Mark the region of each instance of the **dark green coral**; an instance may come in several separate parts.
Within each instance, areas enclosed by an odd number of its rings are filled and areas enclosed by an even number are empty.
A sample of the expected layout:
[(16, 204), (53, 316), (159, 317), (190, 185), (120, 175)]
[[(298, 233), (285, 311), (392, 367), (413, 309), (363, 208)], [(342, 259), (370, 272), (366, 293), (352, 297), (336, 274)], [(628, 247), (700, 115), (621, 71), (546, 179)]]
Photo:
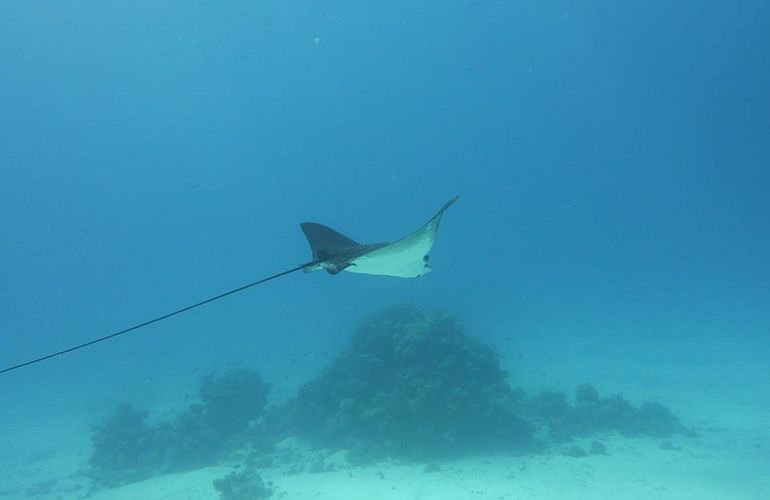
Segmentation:
[(221, 375), (207, 375), (201, 381), (199, 391), (201, 402), (192, 405), (170, 420), (150, 425), (146, 421), (149, 412), (137, 410), (128, 404), (121, 404), (115, 413), (94, 427), (92, 438), (93, 450), (90, 459), (89, 475), (97, 486), (112, 487), (160, 474), (187, 470), (212, 464), (247, 438), (253, 438), (249, 424), (262, 417), (269, 387), (256, 372), (248, 370), (234, 370)]
[(255, 470), (250, 468), (245, 469), (237, 472), (232, 472), (221, 478), (213, 481), (213, 486), (220, 494), (220, 500), (257, 500), (272, 497), (272, 490), (266, 486), (259, 473)]
[(399, 305), (367, 318), (357, 329), (349, 347), (320, 376), (299, 389), (296, 405), (297, 430), (312, 441), (329, 446), (342, 446), (365, 450), (364, 455), (392, 455), (418, 458), (481, 451), (522, 449), (532, 445), (532, 429), (513, 412), (519, 395), (509, 387), (495, 351), (464, 333), (462, 326), (453, 316), (443, 312), (425, 312), (410, 305)]
[(667, 408), (656, 402), (645, 402), (639, 407), (634, 406), (619, 394), (601, 397), (591, 384), (581, 384), (576, 391), (574, 405), (568, 402), (565, 394), (561, 392), (544, 391), (522, 402), (522, 413), (548, 428), (550, 438), (557, 441), (562, 441), (599, 432), (615, 431), (627, 436), (667, 437), (676, 434), (689, 436), (695, 434), (688, 428)]

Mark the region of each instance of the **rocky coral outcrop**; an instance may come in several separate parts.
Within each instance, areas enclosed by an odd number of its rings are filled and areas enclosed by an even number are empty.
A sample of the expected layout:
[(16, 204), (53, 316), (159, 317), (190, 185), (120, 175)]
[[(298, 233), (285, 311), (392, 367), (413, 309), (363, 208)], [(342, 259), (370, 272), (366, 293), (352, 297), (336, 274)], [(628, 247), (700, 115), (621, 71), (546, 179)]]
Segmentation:
[(295, 418), (297, 432), (313, 442), (326, 446), (347, 447), (353, 450), (352, 457), (394, 456), (420, 458), (485, 451), (520, 450), (532, 446), (532, 428), (514, 412), (519, 395), (509, 386), (494, 350), (466, 334), (457, 319), (444, 312), (425, 312), (411, 305), (398, 305), (369, 317), (359, 325), (348, 348), (317, 378), (301, 388), (296, 399)]
[(128, 403), (121, 404), (114, 413), (92, 428), (92, 454), (90, 458), (88, 474), (96, 486), (113, 487), (165, 473), (182, 471), (213, 464), (226, 453), (249, 439), (253, 440), (258, 430), (253, 424), (262, 418), (269, 388), (256, 371), (234, 370), (221, 375), (208, 375), (201, 380), (199, 391), (201, 403), (193, 404), (172, 419), (151, 425), (147, 423), (148, 412), (136, 409)]

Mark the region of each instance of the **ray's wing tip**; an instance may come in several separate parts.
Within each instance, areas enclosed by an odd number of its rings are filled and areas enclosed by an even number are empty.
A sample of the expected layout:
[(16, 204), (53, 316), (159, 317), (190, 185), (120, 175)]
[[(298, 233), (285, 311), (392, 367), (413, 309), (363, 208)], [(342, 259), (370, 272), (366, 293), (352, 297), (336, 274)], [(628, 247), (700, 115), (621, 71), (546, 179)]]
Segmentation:
[(459, 195), (455, 195), (447, 201), (444, 205), (441, 210), (441, 212), (445, 211), (447, 209), (459, 199)]

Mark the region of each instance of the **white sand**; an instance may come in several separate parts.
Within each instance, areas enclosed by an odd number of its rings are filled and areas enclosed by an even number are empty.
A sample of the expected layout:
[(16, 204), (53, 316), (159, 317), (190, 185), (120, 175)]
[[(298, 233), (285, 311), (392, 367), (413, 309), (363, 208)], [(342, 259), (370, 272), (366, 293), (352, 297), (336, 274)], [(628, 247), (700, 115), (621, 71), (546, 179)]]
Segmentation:
[[(766, 429), (734, 428), (710, 431), (700, 437), (660, 440), (647, 438), (631, 439), (615, 435), (595, 436), (608, 446), (608, 454), (576, 458), (560, 454), (557, 449), (542, 455), (515, 457), (478, 457), (443, 463), (437, 472), (424, 472), (425, 464), (397, 464), (387, 463), (363, 467), (352, 466), (329, 472), (291, 474), (277, 468), (259, 469), (263, 479), (273, 485), (275, 499), (416, 499), (458, 500), (473, 499), (701, 499), (761, 500), (770, 498), (770, 440)], [(211, 483), (214, 479), (224, 476), (232, 468), (222, 466), (164, 476), (110, 490), (102, 490), (91, 496), (95, 500), (118, 500), (155, 499), (216, 500), (218, 496)], [(48, 457), (32, 462), (25, 474), (32, 473), (38, 482), (48, 477), (60, 477), (59, 487), (67, 481), (61, 478), (61, 467), (72, 467), (73, 462)], [(21, 485), (20, 468), (11, 475), (0, 476), (5, 489)], [(37, 496), (37, 498), (81, 498), (83, 490)], [(7, 498), (24, 498), (22, 489), (16, 489)], [(591, 441), (587, 439), (577, 442), (585, 449)], [(673, 449), (664, 449), (659, 445), (666, 441)]]
[[(283, 474), (269, 469), (262, 472), (263, 480), (272, 481), (275, 491), (274, 498), (297, 499), (376, 499), (454, 500), (477, 499), (695, 499), (749, 499), (758, 500), (770, 498), (770, 479), (767, 475), (767, 448), (755, 449), (749, 441), (741, 452), (740, 444), (730, 445), (734, 437), (740, 441), (747, 436), (732, 436), (725, 431), (713, 439), (678, 439), (673, 442), (682, 447), (680, 451), (660, 449), (656, 440), (613, 437), (605, 440), (609, 447), (610, 455), (575, 458), (557, 454), (523, 457), (481, 457), (442, 464), (439, 471), (426, 473), (423, 465), (402, 465), (386, 464), (320, 473)], [(94, 500), (165, 499), (217, 499), (211, 481), (227, 472), (227, 468), (219, 467), (159, 478), (96, 494)]]

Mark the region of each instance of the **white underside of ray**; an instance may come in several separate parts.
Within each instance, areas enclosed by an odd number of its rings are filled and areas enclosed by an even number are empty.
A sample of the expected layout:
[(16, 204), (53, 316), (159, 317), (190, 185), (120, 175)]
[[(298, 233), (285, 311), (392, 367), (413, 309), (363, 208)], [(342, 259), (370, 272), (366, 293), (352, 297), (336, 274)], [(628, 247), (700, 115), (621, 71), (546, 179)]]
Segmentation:
[(441, 216), (437, 216), (416, 231), (392, 243), (363, 255), (352, 261), (350, 266), (346, 267), (345, 271), (356, 273), (402, 277), (418, 277), (427, 273), (431, 270), (424, 258), (430, 251), (434, 243)]

